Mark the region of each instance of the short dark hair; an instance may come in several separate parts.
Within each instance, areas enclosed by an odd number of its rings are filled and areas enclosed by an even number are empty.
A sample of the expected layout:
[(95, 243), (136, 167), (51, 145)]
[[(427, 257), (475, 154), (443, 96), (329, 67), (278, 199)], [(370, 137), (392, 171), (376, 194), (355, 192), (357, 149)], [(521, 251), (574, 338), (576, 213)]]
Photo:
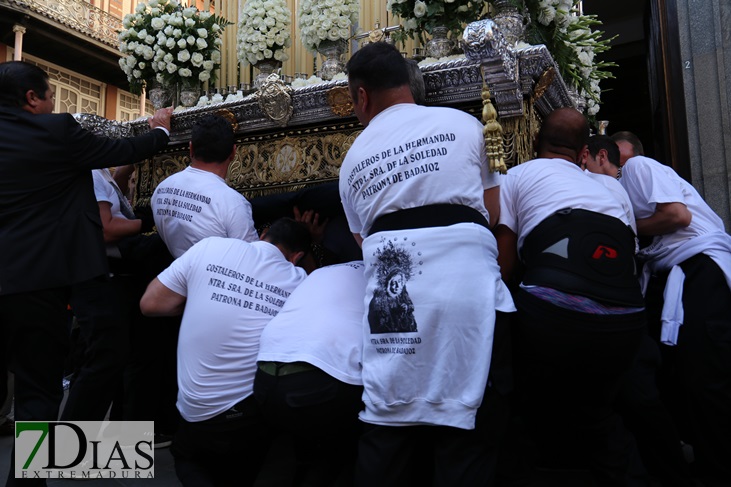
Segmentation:
[(234, 137), (233, 128), (230, 122), (220, 116), (211, 114), (203, 116), (193, 125), (191, 135), (192, 149), (193, 157), (198, 160), (209, 163), (217, 163), (225, 161), (232, 152), (234, 145)]
[(367, 44), (352, 55), (346, 66), (351, 93), (357, 93), (357, 87), (362, 86), (371, 91), (376, 92), (407, 85), (409, 85), (409, 73), (406, 61), (402, 55), (395, 46), (384, 42), (377, 42)]
[(407, 66), (409, 74), (409, 82), (412, 95), (416, 104), (424, 105), (426, 101), (426, 92), (424, 78), (421, 69), (416, 61), (412, 59), (407, 59)]
[(589, 138), (588, 149), (592, 157), (596, 157), (600, 150), (606, 150), (609, 162), (618, 167), (620, 167), (620, 152), (618, 146), (611, 137), (604, 135), (596, 135)]
[(616, 133), (611, 136), (612, 140), (616, 142), (623, 141), (628, 142), (632, 147), (634, 152), (634, 156), (644, 155), (644, 150), (643, 145), (638, 137), (634, 133), (627, 131), (621, 131)]
[(27, 103), (26, 96), (27, 90), (32, 90), (40, 99), (45, 100), (46, 93), (50, 86), (48, 80), (48, 75), (44, 70), (37, 66), (23, 61), (9, 61), (0, 64), (0, 106), (24, 107)]
[(301, 251), (307, 253), (309, 250), (312, 242), (310, 233), (306, 225), (291, 218), (285, 217), (275, 220), (267, 230), (263, 238), (267, 242), (280, 246), (292, 253), (300, 252)]

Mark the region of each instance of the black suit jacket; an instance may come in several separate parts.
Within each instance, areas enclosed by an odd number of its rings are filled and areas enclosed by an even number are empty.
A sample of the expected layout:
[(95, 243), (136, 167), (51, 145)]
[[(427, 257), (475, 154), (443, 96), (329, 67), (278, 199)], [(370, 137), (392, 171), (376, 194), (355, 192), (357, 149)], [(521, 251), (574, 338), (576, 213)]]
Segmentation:
[(108, 272), (98, 207), (94, 194), (91, 169), (129, 164), (150, 157), (165, 147), (169, 139), (163, 130), (156, 129), (137, 137), (122, 139), (112, 139), (96, 136), (84, 129), (68, 114), (35, 115), (18, 108), (0, 106), (0, 295), (65, 286), (86, 280)]

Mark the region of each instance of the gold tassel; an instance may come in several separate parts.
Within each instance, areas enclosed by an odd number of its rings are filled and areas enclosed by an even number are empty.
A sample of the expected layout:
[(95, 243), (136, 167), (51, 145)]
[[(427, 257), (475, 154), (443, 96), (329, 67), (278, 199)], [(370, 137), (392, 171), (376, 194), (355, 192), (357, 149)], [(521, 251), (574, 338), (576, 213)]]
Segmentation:
[(486, 150), (491, 172), (499, 172), (504, 174), (508, 171), (505, 162), (505, 156), (503, 148), (503, 129), (500, 123), (497, 119), (497, 112), (490, 99), (491, 94), (487, 84), (483, 81), (482, 97), (483, 103), (482, 119), (484, 123), (483, 132), (485, 139)]

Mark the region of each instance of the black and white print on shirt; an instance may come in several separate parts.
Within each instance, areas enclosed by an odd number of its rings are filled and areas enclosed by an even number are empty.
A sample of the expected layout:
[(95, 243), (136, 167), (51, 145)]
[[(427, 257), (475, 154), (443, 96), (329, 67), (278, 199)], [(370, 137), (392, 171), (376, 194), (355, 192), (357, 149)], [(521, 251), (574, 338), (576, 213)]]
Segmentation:
[(396, 333), (417, 332), (417, 325), (414, 315), (414, 305), (407, 291), (406, 284), (411, 278), (413, 273), (413, 261), (411, 255), (405, 248), (396, 245), (388, 239), (383, 245), (378, 247), (375, 253), (376, 260), (375, 264), (378, 284), (369, 305), (368, 316), (371, 334)]

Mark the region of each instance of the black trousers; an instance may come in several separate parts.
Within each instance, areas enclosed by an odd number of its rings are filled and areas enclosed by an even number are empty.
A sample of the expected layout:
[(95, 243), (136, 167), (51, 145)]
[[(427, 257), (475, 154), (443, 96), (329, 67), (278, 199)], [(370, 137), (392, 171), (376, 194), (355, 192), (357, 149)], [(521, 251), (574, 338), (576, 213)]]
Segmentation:
[[(679, 332), (677, 347), (661, 346), (664, 363), (662, 374), (662, 392), (675, 416), (683, 440), (693, 445), (695, 460), (692, 466), (696, 475), (708, 486), (731, 486), (731, 386), (731, 293), (721, 270), (709, 256), (699, 254), (680, 264), (685, 276), (683, 295), (684, 321)], [(652, 310), (658, 324), (662, 300), (650, 294), (655, 289), (660, 296), (665, 281), (661, 279), (648, 289), (648, 308), (652, 302)]]
[(74, 285), (73, 284), (70, 303), (80, 328), (80, 341), (84, 349), (82, 364), (72, 382), (68, 397), (61, 418), (70, 421), (99, 421), (103, 420), (122, 384), (124, 370), (129, 354), (129, 327), (130, 315), (129, 310), (125, 305), (125, 281), (121, 278), (105, 276)]
[[(68, 348), (69, 326), (67, 311), (70, 289), (65, 287), (0, 296), (0, 334), (4, 339), (0, 348), (0, 359), (15, 376), (15, 420), (20, 421), (55, 421), (58, 417), (59, 409), (63, 396), (62, 384), (64, 363)], [(15, 480), (13, 453), (11, 455), (10, 470), (6, 485), (46, 485), (44, 480)]]
[(614, 403), (623, 380), (632, 363), (645, 330), (646, 322), (644, 313), (625, 315), (595, 315), (577, 312), (555, 306), (520, 289), (514, 294), (518, 313), (518, 324), (514, 338), (515, 358), (515, 383), (520, 413), (525, 420), (528, 433), (538, 445), (538, 461), (544, 466), (564, 468), (566, 459), (584, 459), (598, 486), (626, 486), (629, 460), (628, 451), (632, 440), (614, 409)]
[(182, 420), (174, 439), (171, 449), (174, 458), (176, 475), (183, 485), (193, 487), (226, 486), (237, 487), (253, 485), (266, 458), (270, 444), (270, 438), (257, 402), (252, 395), (237, 404), (231, 409), (205, 421), (193, 422)]
[(293, 485), (307, 485), (328, 486), (345, 477), (352, 479), (358, 441), (363, 425), (358, 419), (358, 412), (363, 409), (362, 398), (363, 387), (341, 382), (319, 369), (282, 376), (273, 376), (258, 369), (254, 384), (254, 394), (273, 432), (287, 434), (292, 438), (296, 459), (298, 463)]

